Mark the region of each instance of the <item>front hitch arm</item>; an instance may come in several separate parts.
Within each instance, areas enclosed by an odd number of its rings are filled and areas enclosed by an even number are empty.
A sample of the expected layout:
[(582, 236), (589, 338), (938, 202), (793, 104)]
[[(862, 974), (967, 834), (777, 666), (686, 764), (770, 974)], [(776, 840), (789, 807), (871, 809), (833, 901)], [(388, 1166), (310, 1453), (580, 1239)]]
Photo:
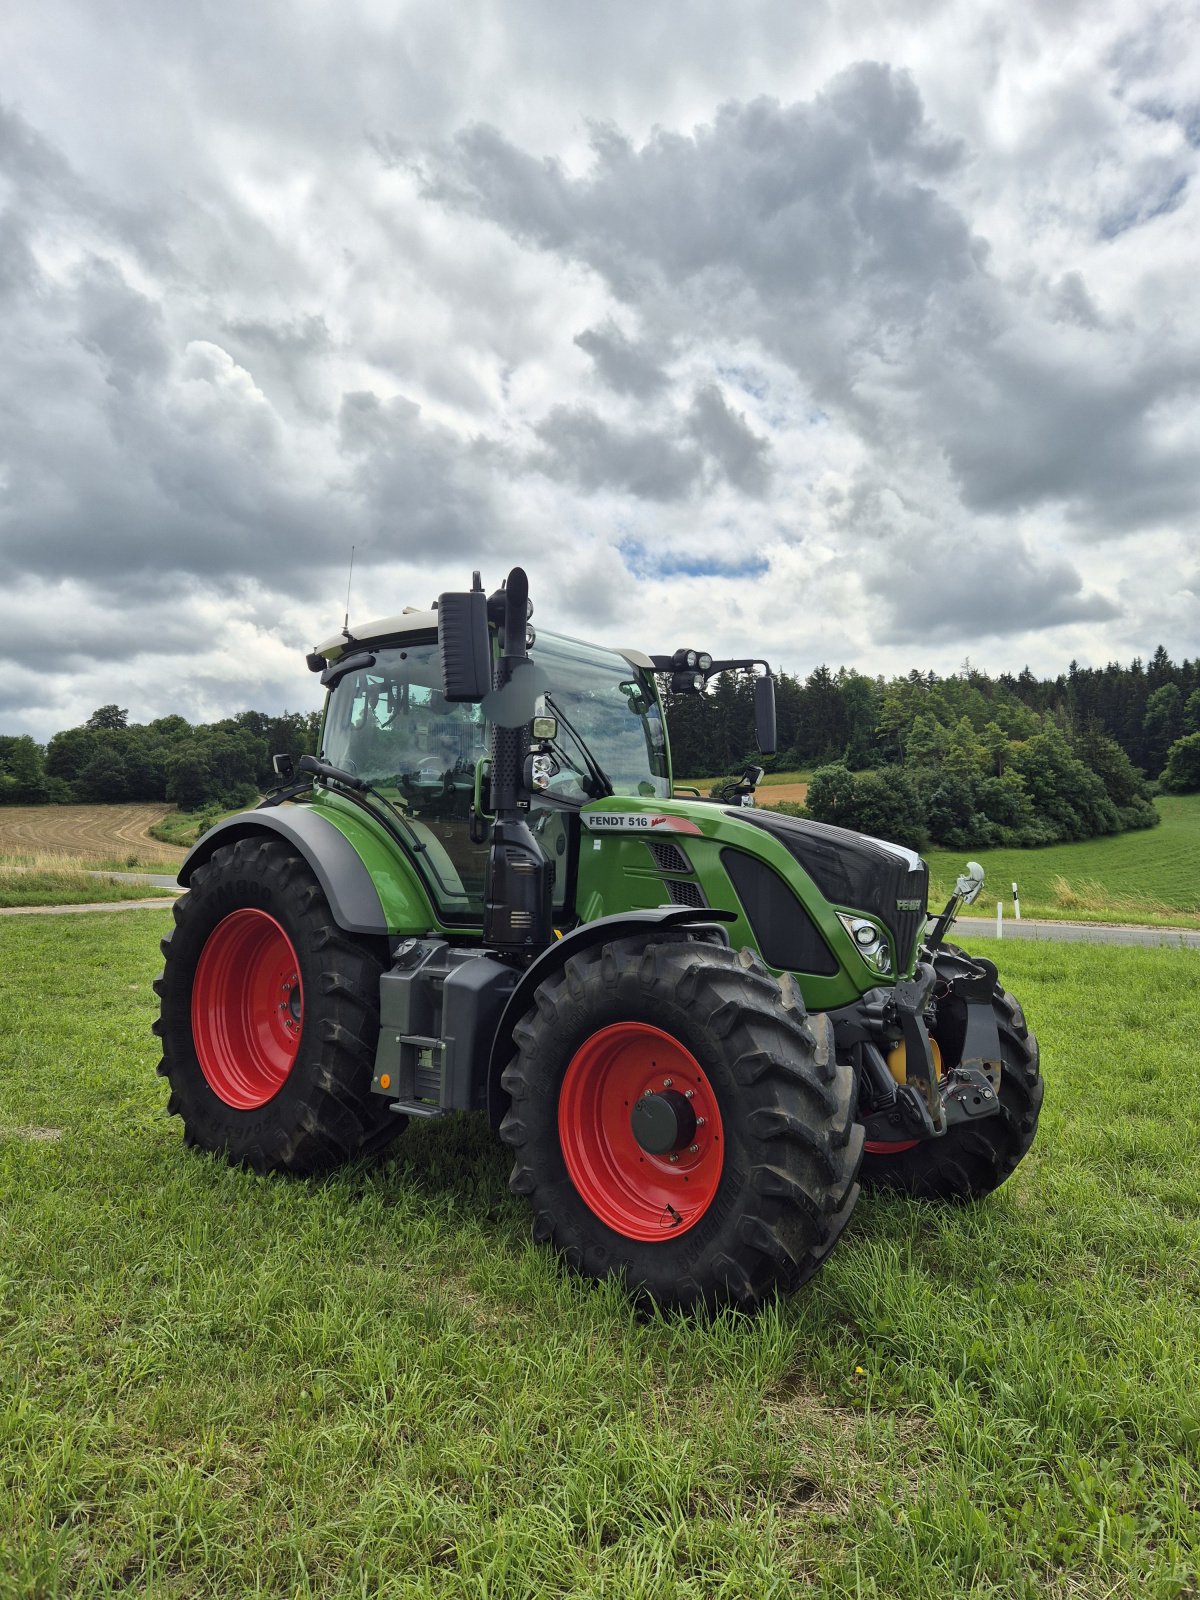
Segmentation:
[(899, 981), (894, 987), (891, 1008), (894, 1020), (899, 1025), (905, 1050), (905, 1072), (907, 1084), (913, 1087), (926, 1107), (934, 1136), (945, 1132), (945, 1116), (925, 1013), (936, 978), (933, 965), (918, 962), (913, 978)]

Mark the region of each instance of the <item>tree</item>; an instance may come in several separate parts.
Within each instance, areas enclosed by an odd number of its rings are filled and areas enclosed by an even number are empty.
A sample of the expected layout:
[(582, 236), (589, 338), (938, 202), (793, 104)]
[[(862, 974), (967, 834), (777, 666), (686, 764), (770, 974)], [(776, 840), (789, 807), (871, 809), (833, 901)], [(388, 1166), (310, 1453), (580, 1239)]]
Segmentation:
[(872, 679), (857, 673), (843, 671), (838, 674), (847, 732), (844, 760), (846, 765), (853, 770), (861, 769), (872, 764), (880, 753), (875, 734), (875, 728), (880, 716), (881, 700), (879, 685)]
[(126, 800), (129, 796), (128, 772), (123, 754), (118, 748), (105, 745), (100, 748), (79, 774), (74, 785), (74, 791), (82, 801), (93, 803), (114, 803)]
[(201, 749), (196, 744), (188, 744), (170, 758), (167, 769), (166, 798), (185, 811), (198, 810), (215, 797), (213, 775)]
[(1162, 777), (1163, 787), (1173, 792), (1192, 792), (1200, 789), (1200, 732), (1185, 735), (1172, 745)]
[(5, 801), (20, 804), (39, 804), (47, 798), (47, 782), (42, 748), (27, 734), (6, 740), (7, 749), (0, 763), (0, 771), (7, 780), (0, 793)]
[(97, 708), (88, 720), (85, 726), (90, 729), (108, 731), (127, 728), (128, 724), (128, 710), (119, 707), (114, 703)]
[(905, 742), (905, 763), (910, 766), (921, 766), (940, 762), (946, 754), (950, 738), (947, 729), (932, 715), (919, 714), (913, 721)]
[(853, 807), (856, 779), (844, 764), (836, 763), (819, 768), (814, 774), (806, 795), (805, 808), (816, 820), (842, 826), (853, 826)]
[(945, 758), (945, 766), (948, 771), (968, 781), (982, 775), (987, 770), (988, 762), (987, 751), (977, 738), (969, 718), (962, 716), (950, 736)]
[(1169, 749), (1183, 733), (1183, 699), (1175, 683), (1167, 683), (1154, 690), (1147, 701), (1142, 724), (1144, 761), (1145, 770), (1152, 776), (1160, 775), (1165, 765)]
[(99, 733), (87, 728), (74, 728), (55, 734), (46, 747), (45, 768), (47, 775), (73, 785), (86, 765), (96, 754), (101, 744)]

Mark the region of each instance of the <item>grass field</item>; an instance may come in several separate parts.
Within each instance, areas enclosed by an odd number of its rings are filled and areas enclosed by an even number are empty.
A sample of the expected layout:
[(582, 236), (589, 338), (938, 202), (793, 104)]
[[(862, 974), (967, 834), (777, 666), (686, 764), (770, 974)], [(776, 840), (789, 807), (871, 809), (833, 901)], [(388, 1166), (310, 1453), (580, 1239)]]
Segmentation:
[(1185, 951), (991, 945), (1041, 1037), (1048, 1090), (1038, 1142), (1012, 1182), (978, 1208), (943, 1211), (892, 1199), (864, 1199), (830, 1262), (802, 1295), (754, 1320), (639, 1320), (616, 1289), (589, 1290), (528, 1242), (528, 1213), (505, 1189), (506, 1158), (473, 1118), (408, 1129), (387, 1165), (353, 1167), (317, 1183), (260, 1179), (183, 1149), (156, 1075), (150, 985), (168, 915), (151, 911), (0, 923), (0, 1596), (544, 1597), (907, 1597), (1012, 1600), (1195, 1596), (1200, 1509), (1200, 1088), (1193, 1066), (1200, 1013), (1200, 959)]
[(1064, 920), (1158, 924), (1200, 927), (1200, 799), (1199, 795), (1161, 796), (1155, 802), (1163, 820), (1158, 828), (1034, 850), (954, 851), (931, 849), (925, 853), (931, 872), (931, 904), (944, 903), (969, 853), (977, 857), (987, 872), (987, 883), (976, 909), (981, 913), (994, 912), (997, 898), (1004, 899), (1006, 916), (1012, 914), (1011, 883), (1019, 882), (1023, 916)]
[(149, 829), (174, 809), (163, 804), (138, 804), (131, 805), (0, 806), (0, 856), (66, 856), (94, 867), (127, 868), (152, 868), (160, 865), (175, 866), (183, 859), (184, 850), (151, 837)]
[(42, 856), (0, 856), (0, 908), (42, 905), (71, 905), (170, 896), (170, 891), (146, 884), (126, 881), (117, 878), (92, 876), (85, 863), (63, 856), (53, 854)]

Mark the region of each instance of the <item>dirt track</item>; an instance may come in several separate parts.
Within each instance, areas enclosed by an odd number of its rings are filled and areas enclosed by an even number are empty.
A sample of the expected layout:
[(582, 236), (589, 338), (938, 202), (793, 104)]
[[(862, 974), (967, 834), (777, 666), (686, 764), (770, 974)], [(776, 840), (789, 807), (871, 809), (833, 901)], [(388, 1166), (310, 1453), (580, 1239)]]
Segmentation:
[(159, 862), (173, 865), (182, 860), (186, 850), (151, 838), (147, 829), (174, 808), (161, 804), (133, 804), (127, 805), (0, 807), (0, 855), (60, 856), (103, 861), (124, 861), (133, 854), (143, 863)]

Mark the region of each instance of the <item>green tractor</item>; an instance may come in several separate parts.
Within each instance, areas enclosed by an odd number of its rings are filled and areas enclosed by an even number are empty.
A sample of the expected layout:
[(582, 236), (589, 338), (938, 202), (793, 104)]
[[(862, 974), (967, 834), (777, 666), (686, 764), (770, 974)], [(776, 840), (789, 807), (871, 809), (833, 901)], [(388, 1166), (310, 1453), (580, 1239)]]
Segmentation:
[(510, 1186), (532, 1206), (533, 1232), (588, 1278), (619, 1274), (637, 1295), (671, 1307), (753, 1306), (806, 1281), (840, 1237), (864, 1182), (941, 1200), (972, 1200), (1004, 1182), (1032, 1143), (1042, 1094), (1036, 1041), (992, 965), (943, 942), (960, 904), (977, 894), (983, 875), (970, 867), (943, 913), (929, 922), (926, 865), (909, 849), (745, 805), (744, 793), (725, 805), (675, 795), (658, 676), (677, 694), (699, 692), (716, 671), (754, 671), (758, 746), (774, 749), (774, 682), (762, 661), (718, 661), (691, 649), (654, 657), (533, 631), (526, 575), (516, 568), (496, 594), (474, 588), (330, 640), (308, 659), (327, 690), (320, 757), (275, 758), (283, 786), (261, 804), (210, 829), (184, 862), (160, 979), (162, 1065), (186, 1142), (257, 1170), (311, 1173), (385, 1148), (411, 1120), (483, 1111), (515, 1154)]

